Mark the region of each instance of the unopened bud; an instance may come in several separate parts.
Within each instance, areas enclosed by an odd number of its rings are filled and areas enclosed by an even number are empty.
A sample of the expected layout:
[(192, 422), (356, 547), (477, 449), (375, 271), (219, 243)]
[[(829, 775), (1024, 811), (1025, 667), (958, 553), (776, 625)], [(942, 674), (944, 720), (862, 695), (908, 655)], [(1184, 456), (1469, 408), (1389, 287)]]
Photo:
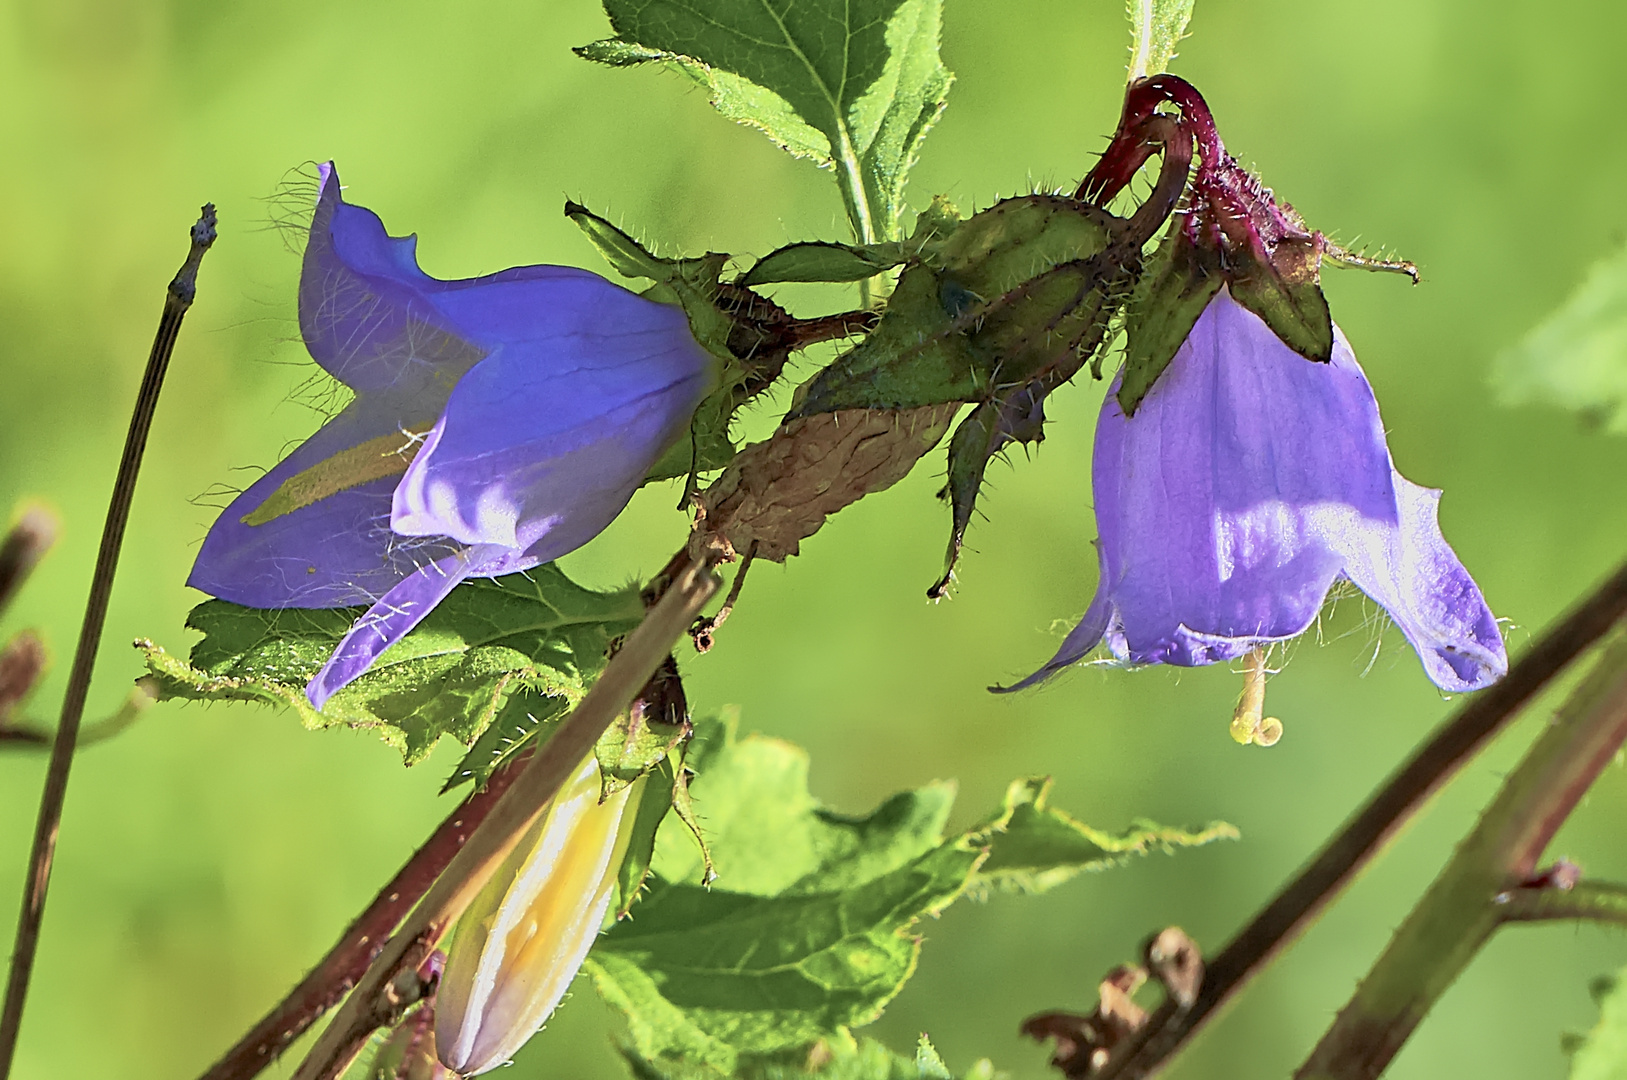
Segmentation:
[(436, 1004), (436, 1047), (442, 1064), (465, 1077), (484, 1073), (505, 1063), (543, 1024), (559, 1004), (597, 936), (609, 906), (630, 830), (622, 827), (623, 811), (642, 788), (642, 781), (600, 800), (601, 786), (597, 762), (590, 755), (566, 783), (542, 818), (528, 831), (462, 917), (450, 946)]

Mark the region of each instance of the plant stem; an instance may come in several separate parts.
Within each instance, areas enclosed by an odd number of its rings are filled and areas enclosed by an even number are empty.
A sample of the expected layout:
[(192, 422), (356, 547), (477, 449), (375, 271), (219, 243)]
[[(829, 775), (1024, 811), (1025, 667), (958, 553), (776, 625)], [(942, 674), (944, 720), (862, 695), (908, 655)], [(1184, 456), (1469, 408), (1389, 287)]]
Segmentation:
[(196, 276), (202, 257), (217, 237), (214, 205), (206, 204), (191, 231), (191, 246), (183, 266), (169, 285), (157, 332), (138, 393), (112, 493), (47, 774), (31, 853), (0, 1026), (0, 1080), (10, 1076), (23, 1009), (35, 956), (70, 769), (138, 475), (157, 401), (182, 321), (195, 296)]
[(1504, 923), (1553, 921), (1581, 919), (1627, 925), (1627, 886), (1609, 883), (1581, 882), (1570, 889), (1548, 888), (1532, 888), (1511, 890), (1503, 895), (1501, 918)]
[(1569, 893), (1557, 887), (1525, 887), (1545, 846), (1627, 737), (1627, 638), (1618, 638), (1600, 659), (1593, 672), (1531, 748), (1462, 844), (1296, 1075), (1301, 1080), (1372, 1080), (1380, 1075), (1439, 998), (1508, 916), (1508, 898), (1523, 892), (1552, 893), (1556, 902)]
[(294, 1075), (294, 1080), (331, 1080), (343, 1072), (394, 1007), (390, 988), (399, 975), (412, 970), (473, 899), (524, 831), (533, 823), (618, 714), (626, 710), (720, 585), (710, 566), (689, 562), (672, 575), (672, 584), (614, 656), (578, 706), (538, 751), (482, 824), (477, 827), (407, 920), (386, 944)]
[(532, 757), (530, 749), (493, 772), (485, 788), (470, 795), (448, 816), (347, 929), (337, 943), (285, 999), (276, 1006), (206, 1072), (199, 1080), (248, 1080), (267, 1067), (360, 979), (402, 917), (419, 901)]
[(1623, 565), (1527, 652), (1498, 684), (1478, 693), (1428, 740), (1222, 951), (1209, 961), (1203, 984), (1191, 1008), (1181, 1009), (1167, 1001), (1131, 1039), (1126, 1040), (1098, 1075), (1104, 1080), (1139, 1080), (1152, 1074), (1321, 911), (1414, 813), (1571, 660), (1604, 635), (1627, 611), (1627, 566)]

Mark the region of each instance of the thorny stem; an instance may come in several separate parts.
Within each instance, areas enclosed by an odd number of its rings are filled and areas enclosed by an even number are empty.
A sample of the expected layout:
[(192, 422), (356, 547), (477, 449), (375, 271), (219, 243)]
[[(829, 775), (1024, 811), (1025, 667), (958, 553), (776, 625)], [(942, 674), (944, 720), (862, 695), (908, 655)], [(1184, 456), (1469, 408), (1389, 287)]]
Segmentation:
[(194, 300), (197, 274), (202, 258), (217, 236), (214, 204), (206, 204), (191, 231), (191, 246), (183, 266), (169, 285), (157, 332), (138, 393), (112, 493), (47, 774), (28, 869), (3, 1011), (0, 1015), (0, 1080), (10, 1076), (19, 1029), (37, 946), (69, 774), (140, 465), (163, 382), (184, 316)]
[(1579, 919), (1627, 925), (1627, 886), (1598, 882), (1581, 882), (1568, 889), (1558, 888), (1518, 888), (1499, 895), (1501, 921), (1505, 923), (1556, 921)]
[(665, 572), (673, 582), (627, 639), (577, 707), (538, 751), (482, 824), (473, 833), (401, 927), (391, 937), (296, 1072), (293, 1080), (331, 1080), (345, 1070), (388, 1010), (388, 989), (402, 972), (415, 968), (481, 889), (522, 833), (537, 819), (577, 765), (619, 714), (627, 709), (720, 584), (710, 567), (685, 560), (680, 570), (675, 559)]
[(1606, 634), (1627, 612), (1627, 563), (1527, 651), (1500, 682), (1479, 693), (1433, 735), (1266, 906), (1208, 964), (1204, 983), (1190, 1009), (1166, 1001), (1132, 1039), (1127, 1040), (1098, 1076), (1104, 1080), (1140, 1080), (1157, 1072), (1200, 1027), (1310, 922), (1377, 853), (1394, 833), (1537, 693), (1576, 656)]
[(324, 1013), (338, 1003), (364, 973), (402, 917), (417, 903), (510, 786), (532, 755), (529, 749), (494, 771), (483, 789), (468, 796), (440, 825), (352, 923), (331, 950), (287, 996), (201, 1076), (200, 1080), (248, 1080), (270, 1065), (284, 1049), (308, 1029)]
[(1505, 920), (1512, 897), (1524, 893), (1553, 894), (1554, 903), (1569, 895), (1563, 884), (1574, 880), (1574, 866), (1560, 885), (1532, 880), (1536, 862), (1555, 833), (1627, 737), (1627, 637), (1619, 637), (1603, 654), (1589, 677), (1534, 744), (1394, 938), (1296, 1075), (1299, 1080), (1373, 1080), (1381, 1074), (1434, 1004)]

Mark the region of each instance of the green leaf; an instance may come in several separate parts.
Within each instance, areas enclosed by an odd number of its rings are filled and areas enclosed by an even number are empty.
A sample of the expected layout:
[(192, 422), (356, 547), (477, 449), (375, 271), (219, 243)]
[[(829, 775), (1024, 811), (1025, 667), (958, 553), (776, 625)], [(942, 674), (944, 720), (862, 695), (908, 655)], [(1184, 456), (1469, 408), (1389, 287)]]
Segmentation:
[(865, 280), (905, 262), (908, 257), (903, 244), (889, 243), (857, 246), (824, 242), (801, 242), (782, 247), (759, 260), (737, 283), (748, 286), (782, 282), (818, 282), (841, 283)]
[(483, 787), (494, 771), (506, 763), (521, 749), (546, 730), (544, 725), (561, 718), (571, 703), (566, 697), (523, 687), (511, 695), (491, 723), (474, 741), (442, 786), (442, 794), (466, 782), (473, 782), (477, 788)]
[(988, 846), (989, 856), (976, 873), (978, 883), (1007, 891), (1044, 892), (1082, 873), (1110, 868), (1154, 851), (1172, 852), (1179, 848), (1199, 846), (1221, 839), (1238, 839), (1238, 830), (1228, 823), (1216, 822), (1194, 832), (1137, 820), (1121, 835), (1094, 829), (1047, 805), (1052, 780), (1044, 777), (1014, 781), (1008, 789), (1002, 813), (970, 837)]
[(1331, 315), (1319, 282), (1320, 251), (1316, 237), (1280, 239), (1268, 262), (1247, 252), (1234, 253), (1237, 264), (1226, 276), (1231, 295), (1239, 304), (1258, 315), (1284, 343), (1310, 361), (1327, 362), (1332, 359), (1333, 335)]
[(909, 243), (921, 260), (904, 268), (880, 324), (863, 343), (841, 356), (809, 384), (791, 417), (856, 408), (909, 408), (955, 401), (986, 401), (995, 396), (995, 387), (1014, 387), (1043, 376), (1052, 386), (1070, 376), (1099, 344), (1110, 310), (1127, 287), (1128, 268), (1115, 261), (1119, 251), (1110, 247), (1117, 218), (1075, 200), (1046, 194), (1007, 199), (951, 228), (941, 216), (923, 214)]
[[(913, 972), (921, 945), (911, 929), (921, 917), (938, 913), (966, 891), (1041, 891), (1083, 871), (1104, 868), (1148, 851), (1205, 842), (1235, 832), (1221, 825), (1197, 834), (1142, 825), (1122, 836), (1099, 832), (1045, 806), (1047, 781), (1017, 781), (999, 814), (964, 834), (943, 836), (954, 791), (942, 782), (893, 796), (867, 816), (849, 817), (822, 807), (807, 791), (808, 758), (797, 746), (761, 736), (736, 737), (733, 718), (715, 726), (702, 723), (690, 748), (696, 766), (695, 807), (710, 839), (718, 873), (714, 890), (695, 884), (701, 866), (675, 820), (664, 823), (654, 854), (651, 893), (598, 942), (587, 964), (603, 997), (626, 1014), (636, 1075), (654, 1077), (797, 1076), (809, 1048), (820, 1043), (839, 1060), (856, 1052), (849, 1029), (875, 1019)], [(929, 1047), (913, 1063), (870, 1050), (829, 1076), (942, 1079), (950, 1073)]]
[(1596, 980), (1591, 990), (1600, 1007), (1599, 1020), (1573, 1052), (1568, 1080), (1627, 1080), (1627, 977), (1627, 971), (1615, 976)]
[(1496, 361), (1493, 381), (1504, 404), (1543, 403), (1577, 411), (1588, 424), (1616, 434), (1627, 434), (1627, 250), (1627, 246), (1593, 265), (1582, 283), (1564, 303)]
[(1129, 81), (1166, 71), (1175, 56), (1178, 43), (1185, 35), (1195, 0), (1127, 0), (1127, 10), (1131, 25), (1131, 54), (1128, 72)]
[(1225, 282), (1217, 262), (1187, 240), (1178, 220), (1149, 262), (1125, 311), (1126, 356), (1117, 401), (1126, 416), (1133, 415), (1144, 397), (1169, 364), (1205, 308)]
[(320, 713), (305, 699), (304, 688), (363, 609), (303, 610), (250, 609), (213, 599), (193, 609), (186, 624), (204, 634), (185, 663), (149, 642), (138, 643), (159, 683), (161, 698), (262, 701), (293, 707), (307, 727), (346, 726), (376, 730), (412, 764), (424, 758), (443, 733), (470, 744), (489, 728), (515, 692), (524, 689), (562, 704), (575, 702), (602, 667), (610, 639), (631, 629), (644, 615), (636, 589), (600, 593), (575, 585), (550, 563), (527, 572), (459, 585), (406, 637), (387, 650), (364, 675), (334, 695)]
[(960, 894), (982, 853), (954, 843), (941, 846), (892, 872), (836, 891), (764, 896), (684, 885), (657, 886), (636, 908), (636, 918), (621, 921), (596, 944), (588, 965), (603, 996), (628, 1015), (629, 1031), (639, 1054), (649, 1060), (686, 1059), (732, 1075), (740, 1059), (792, 1054), (832, 1034), (875, 1020), (913, 971), (920, 945), (907, 931), (920, 917), (938, 912)]
[(856, 234), (862, 241), (896, 240), (905, 183), (925, 134), (943, 109), (952, 77), (939, 58), (942, 0), (604, 0), (616, 38), (578, 48), (579, 56), (619, 66), (659, 59), (673, 62), (708, 89), (715, 107), (731, 119), (756, 126), (785, 149), (833, 170)]

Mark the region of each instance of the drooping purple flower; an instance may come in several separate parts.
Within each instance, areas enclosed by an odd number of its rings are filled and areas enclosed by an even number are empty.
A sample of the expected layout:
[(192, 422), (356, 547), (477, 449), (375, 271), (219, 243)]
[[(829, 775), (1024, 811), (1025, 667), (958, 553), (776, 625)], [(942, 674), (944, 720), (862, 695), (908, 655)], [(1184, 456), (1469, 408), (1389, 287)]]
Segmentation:
[(715, 378), (713, 358), (694, 340), (682, 310), (642, 298), (585, 270), (547, 265), (517, 267), (479, 278), (444, 281), (427, 276), (416, 265), (416, 236), (390, 237), (376, 214), (342, 201), (337, 173), (326, 164), (301, 273), (299, 301), (301, 333), (313, 358), (356, 395), (348, 406), (231, 504), (208, 533), (188, 582), (192, 587), (242, 605), (266, 608), (370, 605), (307, 689), (318, 708), (421, 620), (461, 580), (518, 571), (558, 558), (593, 538), (620, 512), (653, 463), (677, 439)]
[(1336, 579), (1347, 578), (1386, 610), (1416, 651), (1433, 683), (1448, 692), (1481, 689), (1507, 672), (1505, 644), (1480, 591), (1441, 534), (1436, 515), (1439, 492), (1410, 483), (1393, 467), (1372, 389), (1338, 328), (1330, 364), (1309, 363), (1224, 289), (1209, 303), (1171, 362), (1131, 417), (1125, 417), (1113, 385), (1104, 401), (1095, 438), (1093, 474), (1100, 574), (1097, 592), (1083, 619), (1047, 665), (1009, 689), (1031, 686), (1089, 654), (1102, 640), (1120, 663), (1194, 666), (1223, 662), (1307, 631)]

